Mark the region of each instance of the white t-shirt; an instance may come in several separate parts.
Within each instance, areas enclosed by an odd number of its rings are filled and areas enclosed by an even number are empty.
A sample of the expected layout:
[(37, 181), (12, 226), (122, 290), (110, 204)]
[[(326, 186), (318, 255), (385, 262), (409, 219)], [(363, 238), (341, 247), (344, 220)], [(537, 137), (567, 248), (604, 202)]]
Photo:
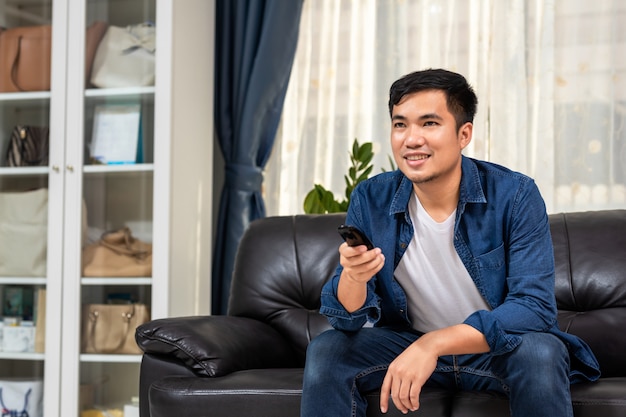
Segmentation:
[(453, 244), (455, 217), (456, 211), (451, 214), (448, 219), (440, 223), (433, 220), (420, 203), (414, 192), (409, 203), (409, 212), (414, 228), (413, 237), (393, 274), (406, 293), (408, 306), (408, 313), (413, 328), (423, 333), (461, 323), (471, 314), (479, 310), (491, 310), (481, 295), (458, 255)]

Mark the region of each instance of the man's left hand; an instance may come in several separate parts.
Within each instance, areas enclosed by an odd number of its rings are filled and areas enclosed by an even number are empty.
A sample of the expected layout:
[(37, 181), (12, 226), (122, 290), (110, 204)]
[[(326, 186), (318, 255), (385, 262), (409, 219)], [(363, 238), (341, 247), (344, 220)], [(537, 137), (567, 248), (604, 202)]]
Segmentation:
[(435, 370), (437, 364), (438, 356), (436, 352), (429, 351), (421, 346), (419, 338), (394, 360), (389, 366), (381, 388), (380, 399), (380, 406), (381, 412), (386, 413), (388, 409), (389, 396), (391, 397), (394, 404), (403, 414), (417, 410), (420, 404), (419, 399), (422, 387)]

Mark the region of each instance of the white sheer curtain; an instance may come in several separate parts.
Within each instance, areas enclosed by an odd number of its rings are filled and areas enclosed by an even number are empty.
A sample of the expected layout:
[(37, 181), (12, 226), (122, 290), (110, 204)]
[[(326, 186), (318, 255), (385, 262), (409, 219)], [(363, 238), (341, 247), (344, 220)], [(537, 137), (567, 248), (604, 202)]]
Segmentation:
[(388, 88), (395, 79), (417, 69), (444, 67), (464, 74), (476, 90), (479, 100), (473, 142), (466, 155), (502, 164), (536, 178), (550, 212), (626, 207), (626, 24), (626, 3), (621, 0), (339, 0), (306, 0), (302, 16), (299, 43), (285, 104), (281, 127), (266, 173), (265, 196), (269, 215), (303, 213), (302, 200), (315, 183), (320, 183), (340, 197), (344, 191), (344, 178), (349, 162), (348, 153), (353, 140), (374, 143), (376, 173), (389, 168), (389, 143)]

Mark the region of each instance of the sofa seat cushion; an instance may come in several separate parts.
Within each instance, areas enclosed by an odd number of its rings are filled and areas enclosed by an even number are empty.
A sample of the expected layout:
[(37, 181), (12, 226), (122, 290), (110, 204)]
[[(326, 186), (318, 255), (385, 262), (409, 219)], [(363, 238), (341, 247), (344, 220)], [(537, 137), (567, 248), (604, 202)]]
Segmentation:
[(571, 391), (574, 408), (574, 413), (576, 417), (621, 417), (626, 416), (626, 377), (613, 377), (611, 378), (602, 378), (598, 381), (594, 383), (578, 384), (572, 385)]
[[(151, 417), (227, 415), (231, 417), (279, 417), (284, 416), (299, 417), (302, 388), (303, 368), (284, 368), (241, 371), (217, 378), (195, 377), (167, 377), (154, 382), (150, 387), (149, 398)], [(451, 393), (436, 389), (428, 389), (422, 394), (423, 406), (421, 412), (415, 414), (431, 417), (440, 417), (449, 416)], [(371, 405), (368, 410), (368, 416), (379, 416), (398, 417), (404, 415), (392, 406), (387, 414), (381, 414), (378, 407), (379, 397), (377, 393), (368, 394), (368, 400)], [(206, 408), (210, 403), (210, 409)]]
[[(151, 417), (225, 415), (233, 417), (279, 417), (284, 416), (295, 417), (299, 416), (302, 387), (303, 368), (287, 368), (239, 371), (219, 378), (193, 377), (166, 377), (152, 384), (149, 394)], [(420, 410), (410, 415), (434, 417), (444, 416), (463, 417), (510, 417), (508, 400), (503, 395), (484, 392), (462, 392), (454, 393), (439, 389), (425, 388), (422, 393)], [(626, 377), (605, 378), (596, 383), (572, 385), (572, 398), (576, 417), (622, 417), (626, 415)], [(381, 414), (378, 407), (379, 397), (377, 391), (367, 395), (369, 405), (367, 417), (399, 417), (403, 415), (392, 404), (387, 414)]]
[(299, 416), (303, 369), (287, 368), (283, 369), (249, 370), (241, 371), (217, 378), (195, 377), (167, 377), (153, 383), (150, 388), (149, 397), (151, 417), (192, 416), (237, 416), (275, 417), (282, 415)]

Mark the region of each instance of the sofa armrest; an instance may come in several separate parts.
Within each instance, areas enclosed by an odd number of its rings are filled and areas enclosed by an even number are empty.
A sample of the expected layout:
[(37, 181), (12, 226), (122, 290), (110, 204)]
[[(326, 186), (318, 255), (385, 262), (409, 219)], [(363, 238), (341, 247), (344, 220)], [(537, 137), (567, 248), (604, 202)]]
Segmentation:
[(269, 325), (254, 319), (231, 316), (190, 316), (153, 320), (138, 327), (135, 334), (138, 345), (145, 353), (174, 356), (197, 374), (212, 377), (222, 376), (239, 370), (250, 369), (291, 367), (294, 363), (294, 354), (283, 337)]

